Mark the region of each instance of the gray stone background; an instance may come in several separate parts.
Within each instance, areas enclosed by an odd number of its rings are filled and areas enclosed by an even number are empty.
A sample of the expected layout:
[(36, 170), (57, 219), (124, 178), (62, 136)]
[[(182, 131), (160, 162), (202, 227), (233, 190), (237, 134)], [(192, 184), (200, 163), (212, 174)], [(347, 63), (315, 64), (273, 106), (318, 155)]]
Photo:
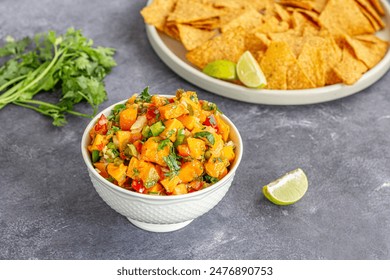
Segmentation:
[[(143, 21), (139, 13), (146, 1), (106, 0), (87, 1), (77, 0), (0, 0), (0, 38), (2, 42), (7, 34), (19, 38), (52, 29), (62, 33), (70, 26), (80, 29), (97, 44), (116, 48), (118, 65), (105, 80), (110, 99), (101, 105), (101, 109), (126, 98), (148, 85), (154, 93), (174, 93), (177, 88), (197, 91), (200, 97), (215, 102), (231, 118), (241, 132), (245, 147), (243, 160), (231, 189), (222, 201), (212, 210), (183, 229), (172, 233), (150, 233), (136, 228), (102, 201), (92, 186), (80, 153), (80, 142), (82, 133), (89, 120), (70, 116), (68, 125), (62, 128), (53, 127), (50, 120), (30, 110), (10, 105), (0, 111), (0, 259), (330, 259), (390, 259), (390, 106), (389, 73), (372, 86), (348, 98), (318, 105), (281, 107), (249, 104), (231, 100), (209, 93), (181, 79), (159, 60), (147, 40)], [(262, 196), (261, 187), (284, 173), (298, 167), (304, 169), (310, 181), (309, 190), (303, 199), (295, 205), (284, 207), (273, 205)], [(87, 106), (78, 106), (79, 111), (89, 112)]]

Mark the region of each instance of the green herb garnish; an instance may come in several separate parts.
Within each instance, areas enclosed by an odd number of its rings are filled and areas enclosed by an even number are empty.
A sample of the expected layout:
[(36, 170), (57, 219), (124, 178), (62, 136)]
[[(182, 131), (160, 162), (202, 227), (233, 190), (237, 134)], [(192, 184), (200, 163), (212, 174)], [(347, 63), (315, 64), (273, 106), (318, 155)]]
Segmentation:
[(194, 137), (197, 138), (206, 138), (210, 144), (214, 145), (215, 141), (215, 139), (212, 133), (211, 133), (207, 131), (200, 131), (202, 132), (198, 132), (194, 134)]
[[(66, 113), (84, 117), (91, 117), (91, 115), (84, 114), (73, 110), (74, 105), (84, 101), (88, 102), (96, 113), (98, 105), (108, 98), (104, 85), (103, 79), (117, 63), (113, 58), (115, 50), (111, 48), (93, 47), (93, 41), (83, 36), (80, 30), (69, 29), (64, 35), (57, 36), (54, 31), (36, 35), (33, 40), (27, 38), (17, 41), (7, 36), (6, 43), (0, 50), (0, 57), (10, 57), (0, 68), (0, 109), (9, 104), (13, 104), (34, 110), (53, 119), (53, 125), (60, 126), (66, 124)], [(50, 102), (34, 99), (36, 93), (53, 91), (59, 87), (62, 89), (57, 102)]]

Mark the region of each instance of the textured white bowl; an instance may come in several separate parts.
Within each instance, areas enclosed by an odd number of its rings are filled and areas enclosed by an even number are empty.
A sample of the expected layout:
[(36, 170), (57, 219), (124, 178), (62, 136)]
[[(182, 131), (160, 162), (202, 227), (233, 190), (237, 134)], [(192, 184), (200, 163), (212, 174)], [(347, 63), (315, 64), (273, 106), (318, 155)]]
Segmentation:
[(177, 230), (186, 226), (194, 219), (204, 214), (218, 204), (228, 191), (232, 183), (236, 171), (241, 161), (243, 150), (243, 146), (241, 137), (237, 129), (231, 121), (224, 115), (223, 119), (231, 127), (230, 137), (236, 146), (236, 157), (228, 174), (221, 180), (215, 184), (202, 190), (188, 194), (172, 196), (156, 196), (137, 193), (119, 187), (100, 176), (93, 166), (91, 160), (87, 147), (90, 143), (89, 132), (96, 122), (102, 113), (108, 116), (115, 105), (127, 102), (124, 100), (109, 107), (97, 114), (93, 120), (89, 123), (84, 132), (82, 137), (81, 148), (83, 158), (87, 166), (90, 178), (96, 190), (102, 199), (112, 208), (119, 213), (127, 217), (130, 222), (136, 226), (147, 231), (160, 232), (167, 232)]

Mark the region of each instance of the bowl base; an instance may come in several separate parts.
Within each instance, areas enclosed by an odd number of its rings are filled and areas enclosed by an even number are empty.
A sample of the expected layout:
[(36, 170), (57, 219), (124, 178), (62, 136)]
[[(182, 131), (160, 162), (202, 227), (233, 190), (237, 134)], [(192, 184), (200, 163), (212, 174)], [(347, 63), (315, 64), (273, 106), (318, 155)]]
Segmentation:
[(177, 230), (183, 228), (192, 222), (194, 220), (189, 220), (184, 222), (172, 224), (156, 224), (141, 222), (133, 219), (127, 218), (132, 224), (141, 229), (152, 232), (169, 232)]

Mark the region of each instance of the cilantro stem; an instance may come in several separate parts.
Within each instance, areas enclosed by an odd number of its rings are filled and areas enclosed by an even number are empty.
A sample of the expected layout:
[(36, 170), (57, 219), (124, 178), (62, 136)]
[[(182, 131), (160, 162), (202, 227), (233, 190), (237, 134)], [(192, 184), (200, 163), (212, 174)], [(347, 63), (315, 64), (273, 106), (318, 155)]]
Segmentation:
[[(2, 91), (11, 85), (12, 85), (17, 82), (21, 80), (22, 80), (27, 77), (27, 73), (26, 75), (23, 75), (15, 78), (2, 85), (0, 88), (0, 92)], [(3, 96), (2, 94), (1, 97)]]
[(93, 116), (94, 115), (90, 115), (71, 110), (67, 110), (58, 106), (54, 104), (37, 100), (19, 100), (13, 102), (14, 104), (22, 106), (37, 111), (46, 115), (48, 115), (49, 114), (45, 114), (44, 111), (40, 110), (39, 107), (36, 107), (31, 105), (27, 105), (26, 103), (39, 105), (54, 109), (59, 111), (60, 112), (66, 112), (74, 115), (88, 118), (92, 118)]

